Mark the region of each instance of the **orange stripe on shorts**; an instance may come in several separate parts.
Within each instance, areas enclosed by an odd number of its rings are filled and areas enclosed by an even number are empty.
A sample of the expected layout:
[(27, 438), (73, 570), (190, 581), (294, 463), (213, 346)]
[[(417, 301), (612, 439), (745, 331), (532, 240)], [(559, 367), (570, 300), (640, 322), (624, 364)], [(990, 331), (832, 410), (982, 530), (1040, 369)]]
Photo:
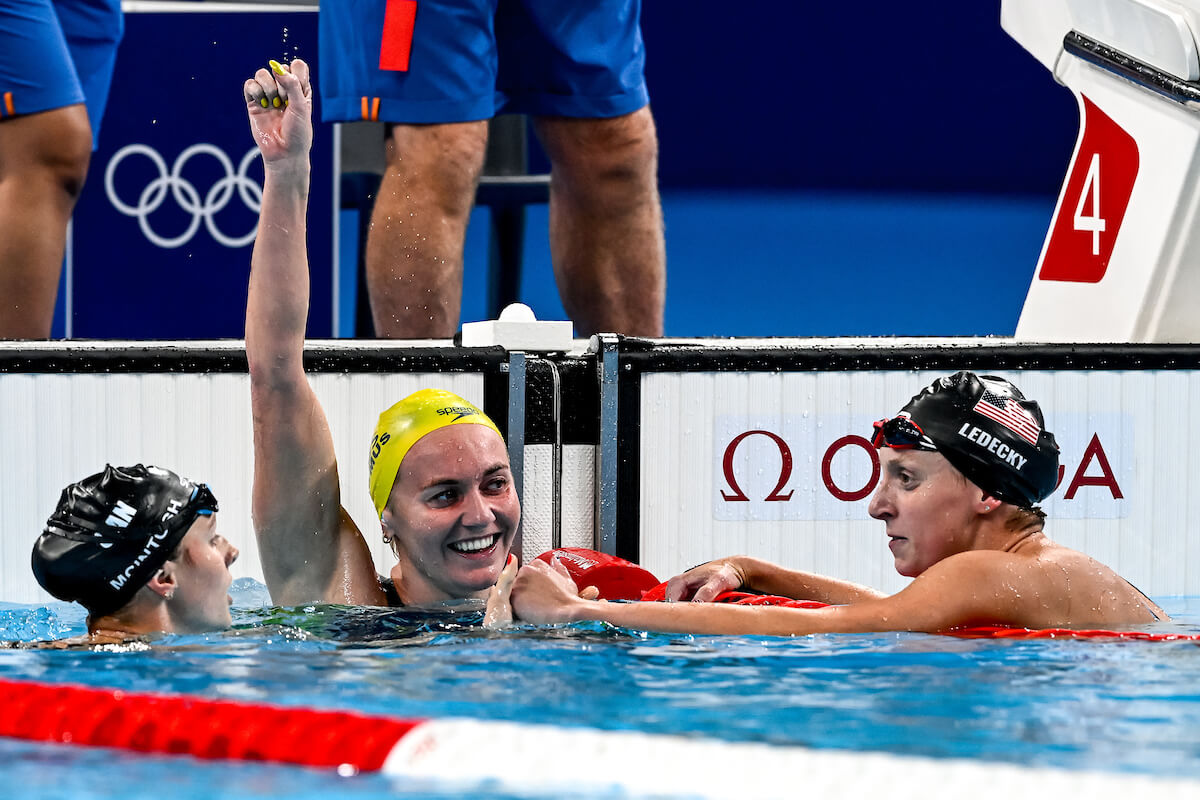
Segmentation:
[(369, 120), (368, 103), (368, 97), (364, 96), (361, 99), (361, 116), (363, 120)]
[(5, 110), (8, 115), (15, 115), (15, 110), (13, 100), (12, 92), (4, 92), (4, 104)]
[(379, 97), (372, 98), (370, 121), (377, 121), (381, 101)]

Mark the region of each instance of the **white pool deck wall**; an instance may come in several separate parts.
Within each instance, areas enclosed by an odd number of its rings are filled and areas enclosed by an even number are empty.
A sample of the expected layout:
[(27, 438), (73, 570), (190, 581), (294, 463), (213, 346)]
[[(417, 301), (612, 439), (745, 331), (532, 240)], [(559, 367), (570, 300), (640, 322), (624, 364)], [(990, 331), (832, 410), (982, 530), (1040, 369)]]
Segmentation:
[[(212, 486), (220, 505), (218, 529), (242, 551), (232, 570), (235, 576), (264, 580), (251, 518), (250, 495), (253, 473), (253, 452), (248, 374), (242, 373), (58, 373), (0, 372), (0, 602), (43, 603), (53, 599), (36, 584), (30, 569), (31, 548), (66, 485), (104, 468), (105, 464), (157, 464)], [(482, 406), (484, 402), (484, 378), (476, 373), (345, 373), (310, 373), (310, 380), (326, 412), (334, 440), (344, 505), (365, 535), (379, 571), (386, 574), (396, 560), (383, 543), (367, 487), (367, 453), (379, 412), (415, 390), (432, 386), (451, 390)], [(549, 492), (552, 446), (541, 444), (526, 446), (523, 513), (524, 559), (532, 558), (550, 547), (553, 501)], [(561, 508), (563, 546), (592, 546), (593, 447), (564, 447), (561, 483), (569, 500)], [(87, 344), (88, 350), (121, 349), (146, 343)], [(61, 353), (83, 352), (79, 344), (60, 345)], [(241, 343), (222, 343), (214, 347), (238, 349)]]
[[(1196, 467), (1200, 430), (1194, 411), (1200, 403), (1200, 347), (1164, 369), (984, 369), (970, 354), (941, 356), (937, 369), (830, 369), (624, 373), (622, 381), (636, 381), (640, 395), (634, 418), (622, 408), (623, 425), (634, 425), (636, 474), (637, 498), (616, 497), (623, 518), (637, 534), (638, 560), (662, 579), (713, 557), (742, 552), (896, 591), (907, 582), (893, 571), (882, 524), (866, 514), (873, 462), (865, 443), (873, 419), (893, 415), (922, 385), (962, 367), (1006, 376), (1041, 403), (1063, 450), (1064, 480), (1046, 505), (1051, 537), (1089, 553), (1155, 596), (1200, 595), (1200, 479)], [(0, 371), (0, 602), (41, 603), (50, 599), (34, 582), (29, 567), (30, 549), (64, 486), (111, 463), (158, 463), (212, 485), (221, 502), (220, 529), (242, 549), (234, 576), (263, 579), (249, 511), (253, 463), (248, 377), (243, 373), (137, 373), (85, 374)], [(381, 572), (389, 570), (394, 559), (382, 544), (366, 487), (366, 451), (379, 411), (419, 387), (440, 386), (483, 403), (484, 378), (474, 373), (386, 373), (350, 371), (310, 375), (330, 421), (341, 475), (344, 504), (365, 534)], [(578, 444), (563, 447), (560, 480), (561, 544), (601, 548), (597, 511), (612, 487), (597, 484), (598, 449)], [(523, 514), (524, 560), (550, 548), (554, 517), (552, 445), (534, 444), (524, 449)], [(782, 473), (781, 441), (791, 455), (792, 471), (769, 502)], [(889, 340), (873, 340), (862, 346), (887, 353)], [(791, 349), (829, 346), (796, 340)], [(79, 344), (64, 344), (61, 353), (79, 352)], [(738, 501), (729, 474), (747, 499)]]
[[(640, 561), (649, 570), (665, 577), (717, 556), (749, 552), (797, 568), (838, 576), (894, 592), (908, 582), (894, 571), (882, 524), (867, 514), (873, 464), (867, 443), (874, 420), (895, 414), (920, 388), (953, 370), (860, 372), (648, 374), (642, 378)], [(1043, 507), (1049, 515), (1048, 535), (1113, 567), (1146, 592), (1159, 596), (1200, 594), (1200, 429), (1194, 410), (1200, 406), (1200, 370), (1065, 371), (983, 370), (1009, 378), (1046, 409), (1046, 423), (1060, 444), (1064, 478)], [(793, 461), (790, 477), (768, 502), (780, 479), (783, 460), (779, 440), (785, 443)], [(746, 431), (767, 431), (746, 436), (734, 447), (730, 470), (724, 464), (731, 445)], [(738, 495), (727, 476), (730, 472), (746, 500), (726, 499)]]

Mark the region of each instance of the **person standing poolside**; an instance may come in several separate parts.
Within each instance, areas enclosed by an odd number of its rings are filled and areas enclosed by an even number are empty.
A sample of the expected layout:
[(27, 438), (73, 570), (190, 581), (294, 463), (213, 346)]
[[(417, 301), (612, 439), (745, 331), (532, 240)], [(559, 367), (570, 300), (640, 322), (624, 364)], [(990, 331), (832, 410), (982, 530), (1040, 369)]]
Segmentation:
[(423, 0), (419, 3), (378, 0), (334, 0), (323, 4), (319, 18), (323, 114), (326, 121), (378, 120), (388, 123), (385, 170), (375, 203), (365, 254), (369, 294), (377, 335), (404, 338), (450, 338), (458, 326), (462, 293), (464, 237), (484, 159), (490, 118), (501, 113), (529, 113), (551, 163), (549, 224), (552, 262), (564, 308), (581, 336), (609, 332), (661, 337), (665, 291), (665, 245), (657, 178), (658, 142), (643, 75), (645, 55), (640, 26), (641, 0), (503, 0)]
[[(370, 486), (383, 537), (399, 559), (388, 579), (378, 577), (364, 537), (342, 505), (338, 467), (328, 421), (303, 368), (303, 347), (309, 296), (305, 219), (309, 182), (312, 100), (308, 66), (298, 58), (287, 68), (260, 69), (243, 87), (252, 134), (264, 158), (265, 174), (260, 223), (252, 258), (246, 325), (246, 345), (251, 383), (255, 461), (252, 508), (265, 579), (273, 601), (286, 606), (315, 601), (370, 605), (426, 605), (490, 595), (508, 561), (521, 516), (505, 442), (493, 422), (477, 407), (450, 392), (423, 389), (382, 413), (370, 448)], [(515, 559), (505, 576), (511, 581)]]
[(833, 604), (827, 608), (745, 607), (707, 603), (597, 603), (575, 598), (571, 581), (559, 571), (537, 562), (522, 567), (513, 587), (512, 605), (519, 618), (532, 622), (602, 620), (627, 627), (677, 632), (789, 635), (824, 632), (947, 631), (968, 626), (995, 625), (1036, 629), (1142, 625), (1167, 618), (1162, 609), (1112, 570), (1083, 554), (1055, 543), (1043, 533), (1045, 514), (1035, 505), (1055, 490), (1059, 450), (1038, 406), (1004, 378), (962, 372), (938, 380), (913, 398), (896, 417), (876, 423), (872, 443), (880, 450), (881, 478), (868, 512), (884, 523), (897, 572), (914, 580), (891, 597), (864, 586), (740, 557), (709, 562), (669, 581), (666, 599), (707, 601), (723, 591), (744, 588)]
[(240, 554), (216, 529), (217, 501), (207, 485), (194, 483), (166, 469), (138, 464), (125, 467), (106, 466), (105, 470), (66, 487), (33, 548), (32, 569), (40, 585), (58, 599), (82, 604), (87, 610), (87, 636), (55, 644), (91, 645), (120, 643), (149, 632), (198, 633), (228, 628), (231, 623), (229, 588), (233, 578), (228, 568)]
[(119, 41), (124, 31), (120, 0), (0, 0), (0, 232), (0, 338), (46, 338), (50, 335), (69, 220), (85, 180), (106, 103)]

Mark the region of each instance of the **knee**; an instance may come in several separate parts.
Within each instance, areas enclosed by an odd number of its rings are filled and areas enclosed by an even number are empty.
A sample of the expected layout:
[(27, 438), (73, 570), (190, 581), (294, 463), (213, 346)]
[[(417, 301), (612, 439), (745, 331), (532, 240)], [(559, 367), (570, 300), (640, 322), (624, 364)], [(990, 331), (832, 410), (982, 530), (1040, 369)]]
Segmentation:
[(46, 159), (47, 167), (52, 171), (54, 179), (63, 190), (74, 199), (79, 196), (87, 176), (92, 150), (92, 133), (90, 125), (85, 124), (73, 129)]
[(83, 106), (74, 106), (41, 114), (15, 118), (6, 123), (0, 151), (0, 177), (44, 185), (49, 184), (60, 189), (73, 203), (82, 189), (90, 162), (92, 143), (92, 132)]
[(449, 213), (464, 214), (469, 212), (485, 156), (487, 137), (486, 122), (422, 126), (397, 126), (387, 143), (387, 170), (398, 177), (406, 188), (432, 197)]
[(655, 126), (648, 107), (632, 114), (610, 119), (572, 120), (556, 132), (557, 144), (547, 148), (557, 177), (565, 178), (569, 182), (590, 185), (614, 184), (624, 187), (631, 185), (654, 185), (657, 174), (658, 143)]

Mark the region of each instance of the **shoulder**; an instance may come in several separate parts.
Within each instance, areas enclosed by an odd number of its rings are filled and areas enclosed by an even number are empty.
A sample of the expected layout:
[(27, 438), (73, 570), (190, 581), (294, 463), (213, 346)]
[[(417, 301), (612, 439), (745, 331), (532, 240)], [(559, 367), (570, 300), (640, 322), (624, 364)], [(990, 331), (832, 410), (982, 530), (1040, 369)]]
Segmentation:
[(1061, 547), (1056, 547), (1033, 553), (1021, 553), (984, 549), (968, 551), (949, 556), (932, 565), (913, 581), (913, 585), (922, 584), (936, 585), (939, 591), (959, 591), (977, 594), (987, 591), (997, 597), (1011, 595), (1015, 596), (1035, 590), (1046, 592), (1062, 582), (1064, 575), (1080, 571), (1088, 563), (1094, 563), (1086, 555)]
[(1032, 558), (994, 550), (975, 550), (952, 555), (930, 566), (893, 598), (902, 610), (925, 622), (919, 629), (937, 631), (982, 624), (1025, 625), (1029, 614), (1025, 604), (1032, 602), (1055, 603), (1043, 570)]
[(949, 556), (932, 565), (914, 579), (914, 582), (924, 579), (944, 580), (969, 578), (974, 579), (986, 578), (996, 575), (1011, 575), (1014, 570), (1023, 571), (1022, 568), (1033, 566), (1033, 559), (1004, 551), (982, 549), (966, 551)]

